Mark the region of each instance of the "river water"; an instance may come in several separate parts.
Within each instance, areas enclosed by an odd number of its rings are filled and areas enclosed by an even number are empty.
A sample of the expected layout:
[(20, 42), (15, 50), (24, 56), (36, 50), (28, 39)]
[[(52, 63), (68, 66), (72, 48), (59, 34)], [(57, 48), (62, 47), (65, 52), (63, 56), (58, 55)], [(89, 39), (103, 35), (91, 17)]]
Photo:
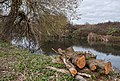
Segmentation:
[(59, 48), (66, 49), (68, 47), (74, 47), (72, 48), (76, 51), (83, 51), (83, 52), (87, 51), (85, 52), (90, 51), (92, 53), (97, 55), (97, 59), (100, 59), (112, 62), (112, 65), (119, 69), (120, 71), (120, 43), (106, 43), (96, 42), (88, 43), (87, 41), (83, 40), (77, 40), (63, 39), (65, 40), (61, 40), (50, 42), (51, 41), (42, 43), (41, 48), (42, 52), (44, 52), (46, 54), (54, 54), (54, 52), (50, 49), (53, 48), (57, 50)]

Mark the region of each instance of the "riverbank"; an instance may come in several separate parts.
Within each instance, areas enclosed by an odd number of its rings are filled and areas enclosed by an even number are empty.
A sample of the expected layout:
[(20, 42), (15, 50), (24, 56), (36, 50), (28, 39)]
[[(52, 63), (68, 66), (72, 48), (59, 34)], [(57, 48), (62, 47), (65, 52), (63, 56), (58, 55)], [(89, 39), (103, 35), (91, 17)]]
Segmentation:
[(120, 22), (105, 22), (105, 23), (91, 24), (77, 25), (72, 26), (72, 24), (69, 28), (70, 31), (69, 34), (71, 37), (80, 38), (87, 38), (88, 34), (92, 32), (97, 34), (100, 35), (108, 35), (117, 36), (115, 37), (120, 36)]
[(49, 56), (45, 55), (43, 55), (33, 54), (26, 50), (23, 50), (19, 49), (12, 45), (7, 43), (3, 42), (0, 41), (0, 81), (24, 81), (22, 80), (29, 81), (55, 81), (60, 80), (58, 81), (63, 81), (68, 80), (66, 81), (71, 81), (74, 79), (69, 75), (61, 73), (48, 69), (45, 68), (48, 66), (52, 66), (58, 68), (62, 68), (66, 67), (63, 65), (59, 65), (52, 63), (51, 58)]
[[(51, 60), (50, 56), (41, 54), (42, 55), (34, 54), (33, 54), (26, 50), (23, 50), (19, 49), (12, 45), (7, 43), (3, 42), (0, 41), (0, 80), (3, 81), (18, 81), (22, 80), (29, 81), (27, 80), (32, 81), (65, 81), (65, 80), (69, 81), (73, 81), (74, 79), (70, 74), (66, 74), (55, 71), (48, 69), (45, 68), (48, 66), (53, 66), (51, 67), (61, 68), (65, 69), (65, 65), (61, 64), (58, 64), (52, 63), (52, 58)], [(109, 75), (104, 75), (101, 80), (106, 81), (112, 79), (112, 80), (115, 79), (120, 78), (120, 75), (119, 77), (117, 72), (116, 74), (113, 70)], [(97, 77), (93, 72), (92, 77), (93, 78), (88, 79), (88, 81), (97, 80)]]

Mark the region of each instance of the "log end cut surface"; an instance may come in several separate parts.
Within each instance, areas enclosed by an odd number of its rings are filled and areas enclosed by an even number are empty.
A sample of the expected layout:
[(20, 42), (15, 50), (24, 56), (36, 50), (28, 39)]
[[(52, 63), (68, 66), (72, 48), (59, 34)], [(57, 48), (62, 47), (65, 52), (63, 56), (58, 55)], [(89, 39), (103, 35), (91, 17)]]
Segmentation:
[(90, 67), (91, 71), (95, 71), (97, 69), (96, 66), (97, 65), (94, 65)]
[(109, 73), (111, 70), (112, 66), (111, 62), (107, 62), (109, 63), (106, 63), (105, 68), (105, 74), (109, 74)]
[(77, 62), (77, 66), (80, 68), (84, 68), (84, 67), (86, 64), (85, 56), (83, 55), (79, 57), (78, 56)]
[(77, 70), (74, 68), (70, 68), (69, 70), (70, 72), (73, 76), (77, 74)]

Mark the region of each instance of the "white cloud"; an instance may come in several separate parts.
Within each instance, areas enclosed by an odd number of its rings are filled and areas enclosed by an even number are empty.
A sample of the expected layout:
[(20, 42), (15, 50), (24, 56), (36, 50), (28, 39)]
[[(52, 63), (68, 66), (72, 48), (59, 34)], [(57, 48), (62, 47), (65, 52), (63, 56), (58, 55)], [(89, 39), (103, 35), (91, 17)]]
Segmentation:
[(83, 0), (82, 4), (80, 5), (78, 13), (81, 13), (82, 15), (80, 20), (75, 20), (72, 22), (76, 23), (80, 24), (78, 23), (82, 24), (87, 23), (85, 22), (94, 23), (103, 22), (107, 20), (107, 21), (111, 20), (112, 21), (120, 21), (120, 8), (119, 3), (120, 5), (120, 0)]

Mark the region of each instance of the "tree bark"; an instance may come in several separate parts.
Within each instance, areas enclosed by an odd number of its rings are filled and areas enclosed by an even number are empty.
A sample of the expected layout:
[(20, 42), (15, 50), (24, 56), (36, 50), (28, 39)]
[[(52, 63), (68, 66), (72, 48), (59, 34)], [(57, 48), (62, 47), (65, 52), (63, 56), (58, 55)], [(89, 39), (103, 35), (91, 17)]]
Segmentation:
[(90, 69), (91, 71), (95, 71), (97, 68), (96, 64), (97, 65), (93, 60), (87, 60), (86, 65), (87, 63), (87, 65)]
[(85, 56), (86, 60), (96, 59), (97, 55), (92, 54), (89, 50), (86, 54), (86, 52), (82, 54), (86, 55)]
[(11, 33), (14, 27), (13, 24), (14, 26), (14, 21), (15, 21), (19, 11), (18, 11), (21, 4), (22, 4), (22, 0), (12, 0), (11, 9), (9, 15), (8, 13), (8, 17), (5, 18), (5, 23), (4, 21), (3, 29), (1, 37), (2, 40), (9, 41), (11, 40)]
[(74, 55), (74, 53), (75, 53), (73, 48), (71, 47), (70, 47), (65, 50), (66, 54), (66, 56), (70, 57)]
[(77, 70), (76, 70), (74, 65), (64, 57), (61, 56), (61, 58), (67, 69), (68, 69), (72, 76), (75, 76), (77, 74)]
[(93, 60), (87, 60), (87, 64), (92, 71), (95, 71), (97, 69), (101, 69), (101, 73), (108, 74), (110, 73), (108, 72), (110, 72), (112, 67), (111, 62), (107, 62), (103, 60), (99, 60), (95, 59)]
[(65, 52), (65, 51), (60, 48), (59, 47), (58, 52), (61, 56), (60, 57), (63, 62), (65, 65), (67, 69), (68, 69), (72, 76), (75, 76), (77, 73), (77, 71), (75, 67), (69, 60), (70, 59), (67, 59)]

